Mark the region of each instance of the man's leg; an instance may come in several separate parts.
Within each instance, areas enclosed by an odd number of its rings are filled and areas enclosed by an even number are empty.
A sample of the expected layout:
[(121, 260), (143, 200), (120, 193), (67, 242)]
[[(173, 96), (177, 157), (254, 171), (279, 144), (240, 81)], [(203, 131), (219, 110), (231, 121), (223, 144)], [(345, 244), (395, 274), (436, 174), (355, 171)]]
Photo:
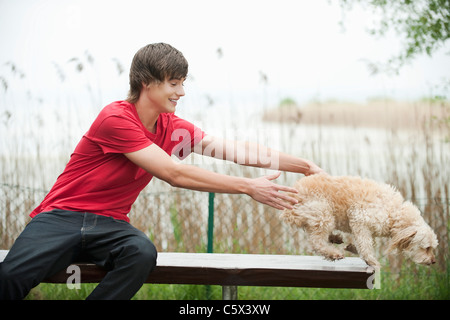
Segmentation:
[(154, 245), (146, 235), (126, 222), (108, 217), (87, 214), (85, 222), (85, 226), (82, 235), (83, 249), (87, 256), (96, 264), (104, 267), (109, 271), (104, 278), (89, 296), (88, 299), (131, 299), (134, 295), (141, 287), (150, 273), (156, 266), (157, 251)]
[(38, 285), (41, 281), (68, 266), (79, 253), (81, 236), (80, 232), (82, 220), (82, 215), (77, 213), (67, 212), (58, 210), (48, 213), (41, 213), (34, 218), (30, 222), (16, 240), (5, 259), (3, 263), (0, 263), (0, 300), (13, 299), (23, 299), (34, 286)]

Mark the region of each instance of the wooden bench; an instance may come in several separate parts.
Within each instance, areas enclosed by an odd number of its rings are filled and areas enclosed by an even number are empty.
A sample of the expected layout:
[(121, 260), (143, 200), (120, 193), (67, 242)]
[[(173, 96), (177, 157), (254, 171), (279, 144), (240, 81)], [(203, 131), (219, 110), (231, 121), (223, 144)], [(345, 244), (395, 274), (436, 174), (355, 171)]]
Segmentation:
[[(237, 286), (244, 286), (308, 287), (333, 288), (351, 288), (372, 289), (375, 270), (359, 258), (346, 258), (335, 262), (327, 261), (318, 256), (276, 255), (242, 254), (194, 253), (182, 253), (163, 252), (158, 253), (157, 266), (147, 279), (145, 283), (166, 284), (222, 285), (223, 299), (237, 299)], [(89, 263), (77, 263), (81, 271), (81, 283), (99, 283), (106, 273), (104, 269)], [(48, 283), (66, 283), (72, 272), (62, 271), (44, 281)], [(0, 249), (0, 263), (9, 251)]]

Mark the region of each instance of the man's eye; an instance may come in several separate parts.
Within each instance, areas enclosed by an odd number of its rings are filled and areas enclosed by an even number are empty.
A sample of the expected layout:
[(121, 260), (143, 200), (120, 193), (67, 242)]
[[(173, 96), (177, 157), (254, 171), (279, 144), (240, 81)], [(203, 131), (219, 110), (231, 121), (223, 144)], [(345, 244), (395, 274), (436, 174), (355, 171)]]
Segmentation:
[(184, 82), (180, 82), (182, 81), (178, 82), (170, 82), (170, 85), (173, 86), (181, 85), (184, 86)]

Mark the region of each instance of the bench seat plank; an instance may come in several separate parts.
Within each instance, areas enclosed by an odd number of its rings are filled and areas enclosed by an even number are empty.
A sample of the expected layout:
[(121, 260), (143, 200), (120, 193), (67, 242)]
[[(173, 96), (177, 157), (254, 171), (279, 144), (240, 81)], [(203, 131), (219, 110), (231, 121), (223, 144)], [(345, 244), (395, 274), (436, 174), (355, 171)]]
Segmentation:
[[(327, 261), (318, 256), (278, 255), (238, 254), (178, 253), (162, 252), (158, 253), (157, 266), (147, 279), (145, 283), (174, 284), (190, 284), (236, 286), (262, 286), (295, 287), (349, 288), (367, 288), (367, 279), (374, 273), (374, 269), (370, 267), (360, 258), (346, 258), (335, 262)], [(105, 270), (92, 264), (86, 263), (80, 263), (81, 273), (81, 281), (87, 283), (98, 282), (105, 276)], [(69, 274), (64, 270), (44, 281), (52, 283), (66, 283)], [(2, 261), (2, 254), (0, 250), (0, 261)]]

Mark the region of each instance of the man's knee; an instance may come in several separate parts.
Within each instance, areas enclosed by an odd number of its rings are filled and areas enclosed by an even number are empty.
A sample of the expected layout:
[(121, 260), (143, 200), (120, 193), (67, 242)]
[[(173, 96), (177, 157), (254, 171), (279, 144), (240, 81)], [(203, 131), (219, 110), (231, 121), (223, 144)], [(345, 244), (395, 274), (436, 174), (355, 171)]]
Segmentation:
[(152, 271), (156, 265), (157, 256), (157, 252), (156, 248), (152, 242), (148, 239), (143, 239), (148, 241), (142, 241), (139, 246), (139, 250), (140, 262), (148, 265), (151, 266)]
[(150, 272), (155, 268), (156, 264), (157, 256), (157, 252), (156, 248), (152, 242), (146, 237), (136, 237), (126, 245), (124, 249), (125, 251), (125, 255), (130, 259), (137, 268), (148, 268)]

